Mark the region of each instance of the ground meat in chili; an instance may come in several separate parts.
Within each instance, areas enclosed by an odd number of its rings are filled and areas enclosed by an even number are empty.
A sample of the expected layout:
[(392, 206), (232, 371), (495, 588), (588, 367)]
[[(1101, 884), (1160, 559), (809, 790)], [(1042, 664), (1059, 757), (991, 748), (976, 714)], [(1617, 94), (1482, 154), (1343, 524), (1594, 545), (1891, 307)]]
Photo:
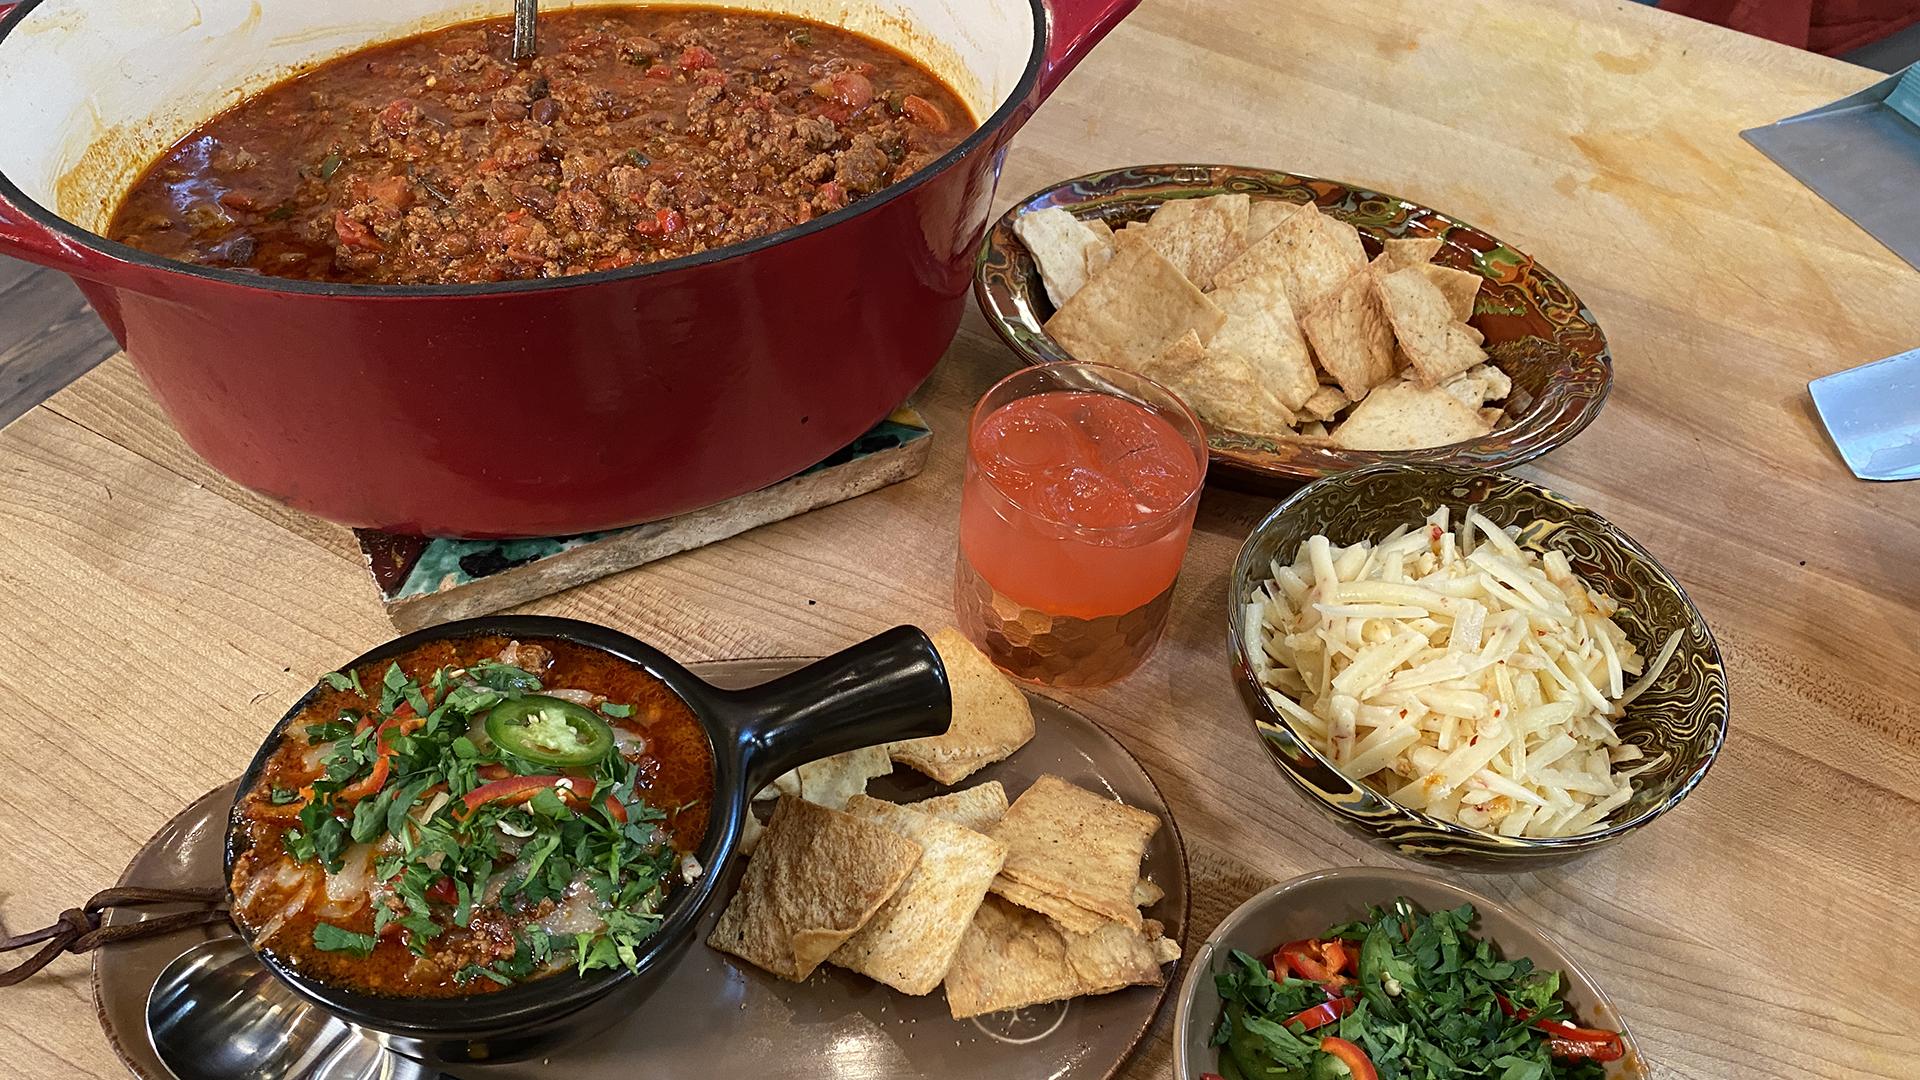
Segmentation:
[(681, 256), (739, 242), (809, 220), (905, 178), (958, 143), (975, 125), (966, 105), (923, 66), (883, 45), (837, 28), (773, 15), (688, 7), (585, 8), (541, 15), (540, 56), (523, 66), (509, 60), (510, 21), (487, 19), (381, 45), (328, 62), (245, 100), (197, 129), (153, 165), (129, 191), (107, 231), (111, 238), (168, 258), (289, 278), (366, 283), (447, 284), (564, 276)]

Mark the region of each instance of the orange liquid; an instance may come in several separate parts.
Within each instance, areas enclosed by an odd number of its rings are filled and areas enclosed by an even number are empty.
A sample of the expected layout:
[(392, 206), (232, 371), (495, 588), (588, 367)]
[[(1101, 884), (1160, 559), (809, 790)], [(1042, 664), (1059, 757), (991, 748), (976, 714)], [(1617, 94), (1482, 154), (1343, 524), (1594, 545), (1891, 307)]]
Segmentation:
[(1022, 606), (1051, 615), (1091, 620), (1130, 613), (1165, 593), (1175, 580), (1189, 539), (1201, 471), (1193, 449), (1172, 424), (1153, 409), (1116, 396), (1080, 391), (1051, 391), (1016, 399), (990, 413), (973, 431), (962, 503), (960, 537), (962, 560), (995, 591)]

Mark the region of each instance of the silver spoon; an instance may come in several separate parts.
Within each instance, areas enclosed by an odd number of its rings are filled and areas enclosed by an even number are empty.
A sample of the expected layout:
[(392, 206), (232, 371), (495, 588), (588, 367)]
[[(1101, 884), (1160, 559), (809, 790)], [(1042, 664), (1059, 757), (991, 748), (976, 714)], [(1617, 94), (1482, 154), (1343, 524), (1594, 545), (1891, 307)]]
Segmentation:
[(537, 52), (537, 12), (538, 0), (514, 0), (514, 20), (511, 56), (515, 61), (522, 62), (531, 60)]
[(157, 979), (149, 996), (146, 1018), (149, 1036), (159, 1060), (181, 1080), (435, 1080), (445, 1075), (387, 1049), (368, 1034), (325, 1011), (304, 1002), (272, 975), (238, 937), (226, 936), (198, 944), (170, 962)]

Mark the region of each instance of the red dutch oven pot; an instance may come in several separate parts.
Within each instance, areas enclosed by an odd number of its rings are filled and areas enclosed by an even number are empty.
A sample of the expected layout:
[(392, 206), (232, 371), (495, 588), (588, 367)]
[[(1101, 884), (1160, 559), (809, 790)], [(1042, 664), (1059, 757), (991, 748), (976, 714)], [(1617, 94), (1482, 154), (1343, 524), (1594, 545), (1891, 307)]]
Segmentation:
[(828, 456), (885, 416), (929, 373), (955, 334), (1006, 141), (1075, 64), (1139, 0), (859, 0), (850, 7), (813, 0), (764, 0), (762, 10), (845, 13), (844, 24), (900, 46), (944, 76), (985, 121), (964, 143), (906, 181), (823, 218), (749, 242), (677, 260), (561, 279), (464, 286), (361, 286), (289, 281), (160, 259), (99, 236), (122, 191), (161, 150), (219, 109), (305, 64), (408, 33), (503, 11), (507, 4), (468, 0), (180, 1), (127, 5), (85, 0), (25, 0), (0, 19), (0, 250), (72, 275), (189, 444), (223, 474), (296, 508), (349, 525), (428, 534), (495, 537), (570, 534), (659, 519), (763, 487)]

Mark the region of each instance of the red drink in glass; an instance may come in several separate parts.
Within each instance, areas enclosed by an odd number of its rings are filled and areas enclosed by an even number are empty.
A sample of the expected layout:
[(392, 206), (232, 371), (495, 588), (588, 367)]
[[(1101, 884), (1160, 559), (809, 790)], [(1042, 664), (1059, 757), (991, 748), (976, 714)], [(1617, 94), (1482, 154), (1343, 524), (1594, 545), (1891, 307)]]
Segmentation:
[(1070, 363), (1031, 368), (1008, 377), (983, 398), (972, 419), (962, 499), (956, 605), (960, 626), (996, 663), (1018, 677), (1059, 686), (1098, 686), (1131, 672), (1151, 652), (1165, 625), (1175, 580), (1186, 549), (1205, 469), (1205, 444), (1198, 421), (1170, 392), (1143, 378), (1099, 365)]

